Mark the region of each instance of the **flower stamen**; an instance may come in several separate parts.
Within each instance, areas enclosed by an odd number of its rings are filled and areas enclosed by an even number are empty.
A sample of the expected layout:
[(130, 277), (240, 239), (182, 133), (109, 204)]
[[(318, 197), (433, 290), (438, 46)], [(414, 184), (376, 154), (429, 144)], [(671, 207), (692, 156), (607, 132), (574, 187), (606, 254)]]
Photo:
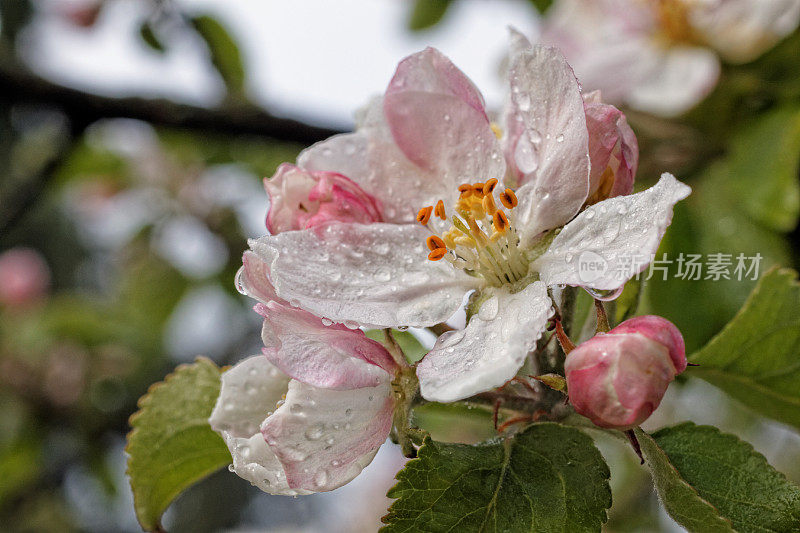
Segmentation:
[[(519, 204), (513, 189), (506, 189), (498, 195), (502, 207), (495, 201), (494, 192), (499, 182), (495, 177), (484, 182), (464, 183), (458, 187), (460, 194), (455, 206), (455, 212), (450, 218), (452, 224), (449, 229), (440, 235), (431, 235), (425, 240), (429, 250), (428, 259), (436, 262), (444, 258), (453, 265), (473, 275), (480, 275), (493, 285), (497, 286), (522, 280), (528, 273), (528, 264), (518, 246), (520, 241), (513, 226), (512, 209)], [(439, 199), (434, 208), (426, 207), (419, 211), (418, 220), (425, 226), (433, 213), (442, 220), (447, 219), (443, 201)]]

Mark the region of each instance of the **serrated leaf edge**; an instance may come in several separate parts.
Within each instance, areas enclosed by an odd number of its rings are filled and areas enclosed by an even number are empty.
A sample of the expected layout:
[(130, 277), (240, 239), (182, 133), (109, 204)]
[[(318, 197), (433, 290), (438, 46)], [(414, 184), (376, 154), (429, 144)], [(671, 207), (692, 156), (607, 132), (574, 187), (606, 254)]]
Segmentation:
[[(184, 363), (177, 366), (170, 373), (166, 375), (162, 381), (156, 382), (150, 385), (145, 393), (137, 401), (137, 410), (128, 417), (128, 425), (132, 428), (126, 435), (126, 444), (123, 451), (127, 456), (125, 475), (127, 476), (133, 497), (136, 516), (143, 530), (155, 533), (160, 533), (164, 532), (159, 519), (154, 523), (152, 529), (148, 529), (146, 525), (141, 523), (140, 512), (141, 509), (143, 514), (142, 504), (140, 498), (133, 486), (130, 465), (132, 456), (129, 451), (132, 437), (135, 436), (138, 429), (137, 424), (138, 419), (142, 416), (142, 410), (149, 404), (152, 393), (160, 388), (169, 384), (177, 377), (179, 373), (190, 368), (194, 365), (210, 365), (222, 373), (226, 368), (220, 368), (209, 358), (203, 356), (199, 356), (191, 363)], [(200, 478), (204, 477), (217, 469), (211, 471), (200, 473)]]

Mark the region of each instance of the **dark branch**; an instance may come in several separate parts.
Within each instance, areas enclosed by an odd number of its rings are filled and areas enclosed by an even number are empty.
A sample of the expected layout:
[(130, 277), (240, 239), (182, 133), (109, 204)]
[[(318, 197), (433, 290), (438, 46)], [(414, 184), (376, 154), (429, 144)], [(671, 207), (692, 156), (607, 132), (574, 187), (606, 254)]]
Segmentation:
[(118, 98), (101, 96), (62, 86), (37, 76), (16, 62), (0, 61), (0, 91), (5, 94), (7, 103), (43, 104), (60, 108), (70, 118), (70, 126), (74, 134), (80, 134), (87, 127), (98, 120), (106, 118), (128, 118), (142, 120), (156, 125), (237, 135), (255, 135), (308, 145), (340, 132), (338, 130), (310, 125), (291, 119), (276, 117), (251, 104), (240, 104), (211, 109), (182, 104), (164, 99), (151, 99), (135, 97)]

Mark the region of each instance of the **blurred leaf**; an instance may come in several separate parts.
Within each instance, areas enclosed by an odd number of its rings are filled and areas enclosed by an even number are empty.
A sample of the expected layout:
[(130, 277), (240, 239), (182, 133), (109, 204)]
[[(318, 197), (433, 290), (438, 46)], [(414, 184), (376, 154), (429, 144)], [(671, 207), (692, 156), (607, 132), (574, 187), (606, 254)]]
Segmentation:
[(428, 437), (418, 453), (418, 458), (408, 462), (405, 468), (397, 474), (398, 483), (387, 494), (396, 499), (383, 521), (388, 524), (382, 531), (424, 531), (431, 532), (460, 531), (540, 531), (599, 532), (611, 502), (608, 467), (589, 437), (578, 430), (552, 423), (542, 423), (534, 425), (513, 437), (475, 445), (437, 443)]
[(625, 286), (621, 295), (613, 301), (613, 306), (608, 307), (614, 310), (614, 315), (609, 317), (612, 327), (634, 316), (637, 312), (645, 285), (645, 281), (640, 279), (631, 279)]
[[(392, 334), (395, 340), (402, 350), (409, 362), (414, 363), (420, 360), (427, 352), (427, 350), (414, 335), (406, 331), (392, 330)], [(368, 330), (365, 333), (367, 337), (383, 344), (385, 339), (384, 330), (378, 329)]]
[(24, 439), (7, 446), (0, 448), (0, 489), (0, 507), (2, 507), (21, 490), (37, 480), (41, 473), (42, 461), (40, 443), (31, 439)]
[(529, 0), (531, 4), (533, 4), (540, 13), (545, 13), (553, 3), (553, 0)]
[(203, 38), (209, 49), (211, 62), (222, 78), (231, 94), (235, 96), (244, 96), (245, 70), (242, 57), (236, 42), (224, 26), (211, 16), (203, 15), (189, 19), (198, 34)]
[(737, 201), (754, 219), (774, 230), (788, 232), (796, 227), (800, 213), (800, 139), (800, 109), (794, 107), (780, 109), (762, 117), (732, 138), (730, 158), (730, 185)]
[(409, 30), (418, 31), (427, 29), (439, 23), (447, 12), (452, 0), (416, 0), (412, 9), (408, 23)]
[(797, 273), (789, 269), (774, 269), (765, 274), (735, 318), (703, 348), (689, 357), (690, 361), (701, 366), (691, 368), (689, 375), (701, 378), (719, 387), (760, 414), (800, 428), (800, 332), (800, 285), (797, 281)]
[(786, 265), (790, 263), (789, 244), (783, 236), (756, 223), (736, 204), (729, 186), (730, 167), (726, 161), (718, 161), (693, 181), (693, 192), (688, 199), (676, 205), (672, 222), (657, 254), (659, 260), (666, 253), (667, 259), (673, 261), (666, 281), (658, 272), (647, 283), (644, 300), (640, 313), (661, 315), (675, 323), (684, 335), (688, 353), (698, 349), (723, 328), (739, 309), (756, 283), (752, 275), (739, 280), (732, 274), (730, 279), (706, 279), (708, 271), (704, 268), (699, 279), (684, 279), (675, 276), (678, 272), (676, 262), (682, 253), (686, 259), (689, 254), (701, 254), (703, 264), (708, 254), (718, 253), (731, 254), (731, 274), (739, 253), (747, 257), (762, 256), (759, 272), (763, 272), (775, 265)]
[(166, 49), (163, 43), (155, 33), (151, 24), (146, 21), (139, 26), (139, 35), (143, 42), (151, 49), (159, 53), (164, 53)]
[(412, 334), (406, 331), (400, 331), (394, 330), (393, 335), (395, 339), (404, 353), (407, 359), (410, 363), (414, 363), (422, 359), (422, 357), (429, 351)]
[[(699, 426), (689, 422), (656, 431), (652, 436), (682, 479), (697, 491), (698, 495), (715, 507), (720, 515), (730, 520), (734, 529), (741, 533), (800, 531), (800, 489), (786, 479), (784, 475), (777, 471), (749, 444), (732, 435), (722, 433), (712, 426)], [(690, 531), (721, 531), (721, 529), (701, 529), (689, 528)]]
[(198, 358), (194, 364), (180, 366), (162, 382), (155, 384), (139, 402), (139, 410), (130, 418), (131, 432), (127, 435), (128, 473), (134, 496), (134, 504), (138, 520), (145, 530), (153, 531), (159, 528), (160, 517), (174, 498), (189, 486), (231, 462), (231, 458), (223, 439), (209, 427), (208, 420), (220, 391), (220, 369), (208, 359)]
[(725, 532), (733, 532), (730, 522), (727, 518), (723, 517), (716, 508), (698, 494), (697, 490), (685, 481), (681, 475), (670, 462), (667, 455), (650, 435), (637, 428), (635, 432), (648, 466), (651, 471), (653, 482), (662, 504), (670, 516), (678, 523), (689, 531), (700, 533)]
[(493, 423), (491, 410), (484, 408), (477, 408), (459, 403), (445, 404), (432, 402), (413, 408), (413, 423), (430, 434), (432, 438), (438, 442), (463, 443), (478, 443), (497, 436)]

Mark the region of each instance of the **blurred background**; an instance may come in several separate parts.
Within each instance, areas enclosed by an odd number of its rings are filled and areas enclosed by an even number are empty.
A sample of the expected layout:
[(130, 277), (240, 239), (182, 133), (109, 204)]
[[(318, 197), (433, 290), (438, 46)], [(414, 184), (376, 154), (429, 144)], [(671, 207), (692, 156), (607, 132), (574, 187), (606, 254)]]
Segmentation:
[[(267, 200), (260, 181), (305, 146), (352, 127), (353, 111), (386, 86), (399, 59), (428, 45), (438, 47), (477, 83), (492, 108), (502, 104), (501, 68), (509, 24), (535, 38), (543, 0), (298, 1), (148, 0), (0, 0), (0, 341), (0, 529), (10, 531), (139, 531), (125, 474), (124, 438), (138, 398), (176, 366), (201, 354), (225, 365), (260, 350), (259, 320), (232, 282), (248, 237), (263, 235)], [(796, 214), (775, 224), (767, 207), (749, 209), (751, 191), (798, 187), (800, 80), (800, 36), (797, 31), (756, 61), (735, 67), (724, 65), (719, 85), (704, 102), (680, 118), (669, 120), (631, 111), (627, 114), (641, 145), (639, 188), (652, 184), (663, 170), (672, 172), (695, 187), (693, 198), (679, 205), (662, 252), (762, 254), (761, 272), (772, 265), (797, 266), (800, 243)], [(295, 499), (268, 496), (224, 470), (182, 494), (163, 519), (168, 531), (374, 531), (390, 500), (383, 497), (404, 460), (396, 447), (387, 444), (370, 467), (351, 484), (334, 492)], [(796, 482), (800, 482), (800, 440), (795, 432), (755, 416), (709, 385), (690, 380), (673, 387), (648, 429), (686, 419), (735, 431)], [(656, 280), (649, 281), (641, 312), (657, 312), (676, 322), (685, 334), (689, 351), (702, 345), (732, 317), (756, 282)], [(612, 468), (615, 504), (606, 531), (681, 531), (659, 509), (647, 475), (629, 451), (612, 442), (599, 443)], [(476, 442), (493, 434), (488, 414), (434, 405), (418, 414), (421, 423), (442, 440)], [(754, 172), (777, 158), (775, 176)]]

